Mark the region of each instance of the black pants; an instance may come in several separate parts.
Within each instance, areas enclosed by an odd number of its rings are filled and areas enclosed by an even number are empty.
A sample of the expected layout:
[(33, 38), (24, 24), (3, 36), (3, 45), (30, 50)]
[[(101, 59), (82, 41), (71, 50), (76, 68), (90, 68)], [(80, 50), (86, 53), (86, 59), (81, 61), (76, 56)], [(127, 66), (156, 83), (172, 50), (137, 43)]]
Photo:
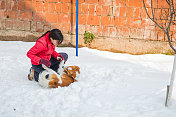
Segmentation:
[[(34, 70), (34, 77), (35, 81), (37, 81), (38, 83), (39, 73), (40, 73), (46, 69), (43, 69), (42, 65), (41, 64), (39, 65), (33, 65), (32, 63), (32, 67)], [(59, 67), (60, 62), (54, 58), (52, 56), (50, 60), (51, 64), (50, 68), (57, 72), (57, 71)], [(69, 56), (65, 53), (58, 53), (61, 54), (63, 56), (65, 61), (67, 61), (68, 57)]]

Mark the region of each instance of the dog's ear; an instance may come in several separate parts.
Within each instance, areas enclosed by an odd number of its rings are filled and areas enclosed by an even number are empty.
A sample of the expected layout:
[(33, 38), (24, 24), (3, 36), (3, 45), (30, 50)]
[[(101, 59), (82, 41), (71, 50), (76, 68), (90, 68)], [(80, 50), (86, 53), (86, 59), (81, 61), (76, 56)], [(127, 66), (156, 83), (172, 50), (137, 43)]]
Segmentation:
[(52, 88), (58, 88), (59, 84), (59, 79), (58, 79), (56, 74), (52, 74), (50, 77), (49, 87)]

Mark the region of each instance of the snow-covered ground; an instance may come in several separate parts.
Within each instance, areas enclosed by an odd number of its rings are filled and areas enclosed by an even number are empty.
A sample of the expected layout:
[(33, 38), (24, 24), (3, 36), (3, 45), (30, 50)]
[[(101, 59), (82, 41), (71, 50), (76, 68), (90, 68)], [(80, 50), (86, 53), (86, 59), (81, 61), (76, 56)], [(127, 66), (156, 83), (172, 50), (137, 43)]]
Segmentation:
[(172, 104), (169, 108), (164, 107), (166, 92), (166, 86), (169, 84), (171, 75), (173, 61), (174, 57), (160, 54), (134, 55), (115, 53), (108, 52), (85, 48), (79, 48), (79, 57), (75, 57), (75, 48), (56, 48), (56, 52), (66, 52), (70, 56), (65, 66), (72, 65), (78, 65), (81, 69), (81, 74), (78, 82), (72, 84), (68, 87), (53, 89), (47, 89), (39, 86), (37, 82), (31, 81), (28, 80), (27, 75), (31, 66), (30, 60), (26, 55), (27, 51), (36, 43), (32, 42), (24, 42), (0, 41), (0, 117), (159, 117), (175, 117), (176, 113), (176, 103)]

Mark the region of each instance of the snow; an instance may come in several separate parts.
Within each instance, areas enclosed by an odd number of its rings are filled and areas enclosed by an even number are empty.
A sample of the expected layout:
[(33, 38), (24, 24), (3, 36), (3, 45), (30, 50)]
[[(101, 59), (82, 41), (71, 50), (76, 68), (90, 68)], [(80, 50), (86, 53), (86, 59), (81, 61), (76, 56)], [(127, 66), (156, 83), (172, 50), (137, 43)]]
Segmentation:
[(176, 111), (176, 107), (175, 100), (173, 100), (173, 104), (167, 108), (164, 106), (166, 94), (166, 87), (170, 82), (171, 75), (174, 56), (158, 54), (136, 55), (106, 52), (107, 51), (100, 51), (95, 49), (83, 48), (79, 48), (79, 57), (75, 57), (75, 48), (61, 47), (63, 48), (56, 48), (56, 52), (65, 52), (70, 56), (65, 66), (74, 65), (78, 65), (81, 69), (81, 73), (78, 82), (72, 84), (68, 87), (54, 89), (44, 88), (42, 87), (36, 82), (28, 80), (27, 75), (31, 66), (30, 60), (26, 55), (27, 51), (36, 43), (32, 42), (2, 41), (0, 41), (0, 117), (158, 117), (156, 116), (165, 117), (175, 117)]

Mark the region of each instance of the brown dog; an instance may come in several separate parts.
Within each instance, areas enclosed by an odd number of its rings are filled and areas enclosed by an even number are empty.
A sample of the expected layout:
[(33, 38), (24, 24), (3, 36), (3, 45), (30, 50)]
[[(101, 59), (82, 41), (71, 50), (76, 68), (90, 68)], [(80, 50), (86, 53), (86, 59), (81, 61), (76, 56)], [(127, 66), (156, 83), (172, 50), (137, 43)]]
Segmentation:
[[(44, 87), (54, 88), (58, 88), (58, 86), (63, 87), (68, 86), (72, 83), (78, 81), (75, 79), (77, 79), (80, 73), (80, 68), (77, 66), (68, 66), (65, 68), (64, 69), (62, 76), (59, 77), (57, 74), (58, 73), (55, 73), (50, 69), (49, 68), (45, 68), (46, 70), (39, 74), (39, 84)], [(32, 68), (30, 71), (30, 75), (29, 73), (28, 78), (30, 80), (34, 80), (34, 71)]]

